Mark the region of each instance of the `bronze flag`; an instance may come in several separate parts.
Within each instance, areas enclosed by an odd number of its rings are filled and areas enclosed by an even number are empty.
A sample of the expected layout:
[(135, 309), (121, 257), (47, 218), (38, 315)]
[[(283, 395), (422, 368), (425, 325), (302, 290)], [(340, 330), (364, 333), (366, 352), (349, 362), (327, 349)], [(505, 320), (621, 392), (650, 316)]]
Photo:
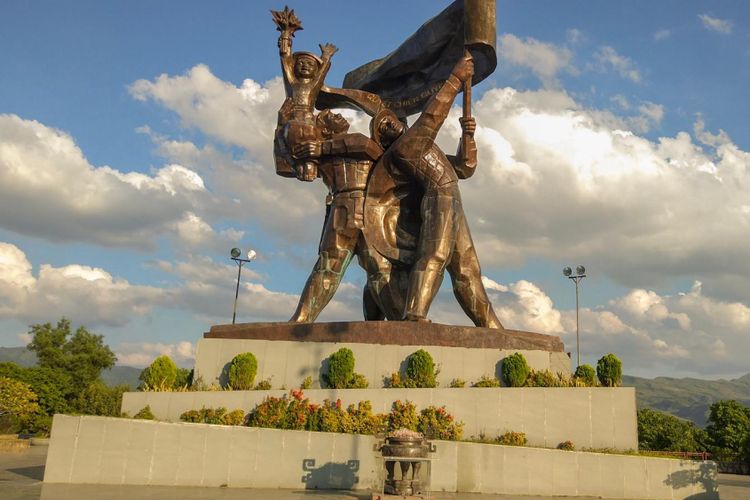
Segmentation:
[[(457, 0), (436, 16), (425, 23), (395, 50), (386, 56), (366, 64), (349, 72), (344, 79), (343, 88), (364, 90), (379, 95), (386, 106), (402, 117), (420, 112), (428, 100), (450, 75), (451, 69), (463, 54), (465, 47), (469, 49), (474, 59), (475, 69), (473, 84), (479, 83), (493, 72), (497, 65), (496, 48), (496, 0)], [(331, 97), (325, 96), (323, 101)]]

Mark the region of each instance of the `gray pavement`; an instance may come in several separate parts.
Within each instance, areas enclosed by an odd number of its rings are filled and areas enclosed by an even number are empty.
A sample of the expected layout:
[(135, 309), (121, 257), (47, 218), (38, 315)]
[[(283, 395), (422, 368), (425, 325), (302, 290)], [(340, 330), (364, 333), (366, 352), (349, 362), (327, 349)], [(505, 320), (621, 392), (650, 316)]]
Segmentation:
[[(42, 484), (47, 450), (47, 446), (33, 446), (27, 450), (22, 452), (0, 452), (0, 498), (11, 500), (32, 500), (40, 499), (68, 500), (84, 498), (88, 500), (120, 500), (137, 498), (150, 500), (163, 499), (177, 499), (184, 500), (201, 499), (222, 500), (235, 499), (258, 500), (300, 500), (305, 496), (317, 500), (371, 500), (370, 493), (352, 492), (305, 490), (274, 490), (141, 486), (65, 485)], [(724, 500), (750, 500), (750, 476), (719, 474), (719, 497)], [(437, 493), (431, 496), (434, 500), (485, 500), (551, 498), (526, 496)]]

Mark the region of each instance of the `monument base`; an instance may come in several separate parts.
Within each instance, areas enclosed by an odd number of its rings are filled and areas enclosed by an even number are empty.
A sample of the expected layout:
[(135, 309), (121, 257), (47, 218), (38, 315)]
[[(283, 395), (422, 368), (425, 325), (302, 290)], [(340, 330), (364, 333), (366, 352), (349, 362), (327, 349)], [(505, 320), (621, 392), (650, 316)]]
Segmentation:
[[(336, 489), (381, 491), (384, 474), (382, 461), (373, 450), (377, 440), (373, 436), (182, 423), (171, 423), (103, 417), (55, 415), (44, 479), (45, 487), (52, 483), (85, 484), (192, 486), (242, 488)], [(517, 495), (574, 496), (613, 498), (718, 498), (715, 463), (625, 455), (592, 453), (539, 448), (506, 446), (466, 442), (434, 441), (436, 448), (429, 475), (428, 491), (462, 492)], [(56, 498), (51, 488), (48, 498)]]
[(570, 360), (559, 337), (529, 332), (446, 325), (430, 323), (374, 321), (364, 322), (311, 323), (306, 324), (284, 323), (256, 323), (213, 326), (198, 343), (194, 376), (206, 384), (224, 385), (229, 364), (235, 355), (245, 352), (252, 352), (258, 360), (258, 380), (270, 380), (273, 388), (298, 387), (307, 376), (312, 379), (312, 388), (324, 387), (322, 376), (327, 371), (327, 358), (343, 346), (351, 349), (355, 357), (355, 371), (368, 379), (371, 388), (384, 387), (384, 381), (397, 371), (403, 374), (407, 357), (420, 348), (429, 352), (440, 371), (439, 381), (441, 387), (448, 387), (455, 378), (471, 383), (482, 377), (501, 377), (502, 359), (516, 352), (522, 353), (532, 369), (570, 374)]

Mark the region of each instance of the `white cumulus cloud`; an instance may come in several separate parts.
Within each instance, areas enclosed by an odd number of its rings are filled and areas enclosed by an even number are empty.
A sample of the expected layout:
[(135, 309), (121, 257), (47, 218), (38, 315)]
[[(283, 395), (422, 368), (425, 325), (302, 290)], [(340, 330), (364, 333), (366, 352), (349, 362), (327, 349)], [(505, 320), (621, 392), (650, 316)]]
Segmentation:
[(622, 77), (637, 83), (641, 83), (642, 76), (635, 64), (631, 59), (618, 53), (612, 46), (602, 46), (597, 51), (594, 56), (597, 62), (601, 68), (606, 70), (611, 69), (615, 71)]
[[(530, 37), (522, 39), (512, 34), (506, 34), (501, 36), (499, 40), (498, 52), (501, 63), (507, 63), (530, 70), (544, 83), (548, 85), (555, 84), (558, 73), (564, 70), (575, 73), (575, 69), (572, 63), (573, 54), (569, 49), (540, 41)], [(581, 34), (576, 30), (571, 30), (568, 35), (574, 40), (580, 40)]]
[(69, 317), (78, 322), (89, 325), (102, 325), (121, 326), (127, 323), (135, 316), (141, 316), (149, 312), (156, 306), (164, 303), (166, 291), (156, 287), (135, 285), (111, 275), (103, 269), (75, 264), (59, 267), (43, 264), (35, 277), (32, 272), (32, 267), (24, 252), (14, 245), (0, 241), (0, 317), (35, 323), (47, 321), (51, 317)]
[(57, 242), (82, 242), (114, 247), (154, 248), (156, 239), (164, 235), (174, 235), (181, 221), (197, 206), (210, 205), (210, 197), (200, 176), (195, 172), (177, 164), (169, 164), (147, 175), (139, 172), (122, 172), (107, 166), (96, 167), (90, 164), (73, 139), (67, 134), (35, 121), (6, 114), (0, 116), (0, 213), (0, 228)]
[(698, 17), (705, 28), (712, 31), (722, 34), (731, 34), (733, 30), (733, 24), (730, 20), (722, 19), (711, 16), (707, 14), (699, 14)]

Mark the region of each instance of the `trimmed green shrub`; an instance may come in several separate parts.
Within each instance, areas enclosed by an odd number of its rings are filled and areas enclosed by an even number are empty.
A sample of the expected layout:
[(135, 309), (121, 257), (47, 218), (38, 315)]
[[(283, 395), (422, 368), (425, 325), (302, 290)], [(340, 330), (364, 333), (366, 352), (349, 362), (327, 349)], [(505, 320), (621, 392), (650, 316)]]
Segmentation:
[(228, 386), (234, 390), (252, 390), (257, 372), (257, 360), (253, 353), (247, 352), (236, 355), (232, 360), (228, 375)]
[(574, 378), (585, 383), (587, 387), (588, 386), (592, 386), (592, 387), (596, 385), (596, 374), (595, 370), (592, 366), (587, 364), (584, 364), (577, 367), (574, 374)]
[(596, 372), (601, 385), (607, 387), (616, 387), (621, 384), (622, 376), (622, 363), (615, 355), (610, 353), (598, 360)]
[(345, 388), (353, 377), (355, 361), (353, 352), (347, 348), (342, 348), (329, 356), (328, 371), (326, 375), (326, 383), (333, 388)]
[(354, 372), (355, 361), (353, 352), (347, 348), (341, 348), (329, 357), (328, 367), (328, 371), (324, 376), (324, 380), (329, 387), (336, 388), (366, 388), (369, 384), (366, 378), (362, 375)]
[(527, 443), (527, 439), (524, 432), (515, 432), (509, 431), (499, 436), (496, 440), (497, 444), (512, 446), (525, 446)]
[(156, 419), (150, 407), (150, 405), (147, 405), (139, 411), (133, 416), (133, 420), (134, 419), (155, 420)]
[(300, 386), (300, 389), (304, 390), (309, 389), (312, 387), (313, 381), (311, 376), (307, 376), (302, 382)]
[(432, 388), (437, 387), (437, 376), (439, 372), (435, 369), (435, 365), (431, 356), (427, 351), (421, 349), (411, 354), (407, 362), (406, 377), (402, 382), (410, 385), (405, 385), (406, 387), (427, 388)]
[(511, 387), (520, 387), (524, 385), (529, 375), (530, 371), (529, 367), (525, 358), (521, 353), (515, 353), (503, 359), (502, 368), (502, 372), (503, 378), (506, 384)]
[(177, 378), (178, 370), (175, 364), (169, 356), (163, 355), (156, 358), (151, 365), (144, 369), (139, 376), (141, 383), (140, 389), (144, 390), (163, 391), (168, 391), (173, 388)]
[(501, 385), (500, 381), (496, 377), (492, 377), (484, 375), (478, 380), (472, 384), (472, 387), (482, 388), (483, 387), (485, 388), (500, 387)]

